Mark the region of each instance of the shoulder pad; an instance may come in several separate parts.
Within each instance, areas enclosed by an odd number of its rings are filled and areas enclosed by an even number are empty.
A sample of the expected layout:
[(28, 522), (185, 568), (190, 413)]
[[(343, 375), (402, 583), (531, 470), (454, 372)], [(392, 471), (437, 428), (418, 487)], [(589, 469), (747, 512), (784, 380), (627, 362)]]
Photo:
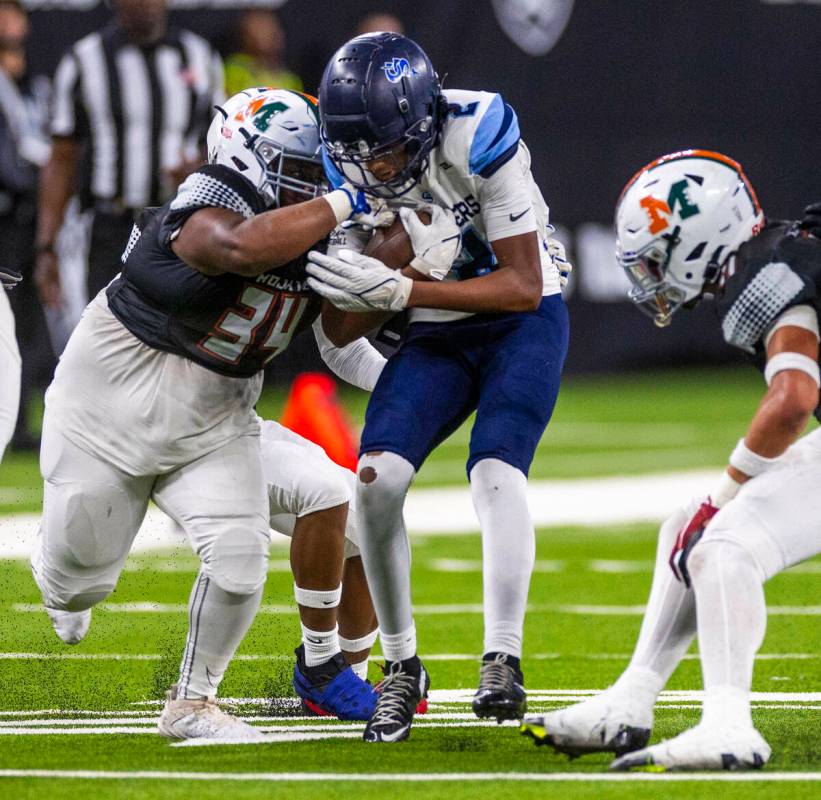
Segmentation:
[(520, 136), (517, 116), (511, 107), (505, 103), (500, 95), (486, 92), (457, 90), (448, 90), (443, 93), (448, 104), (448, 114), (442, 137), (442, 148), (445, 159), (463, 169), (466, 174), (489, 177), (501, 166), (515, 154)]
[(170, 208), (171, 212), (191, 211), (199, 208), (210, 207), (225, 208), (233, 211), (248, 219), (265, 209), (262, 199), (247, 179), (224, 165), (209, 164), (199, 168), (188, 176), (178, 189), (176, 197), (171, 201)]

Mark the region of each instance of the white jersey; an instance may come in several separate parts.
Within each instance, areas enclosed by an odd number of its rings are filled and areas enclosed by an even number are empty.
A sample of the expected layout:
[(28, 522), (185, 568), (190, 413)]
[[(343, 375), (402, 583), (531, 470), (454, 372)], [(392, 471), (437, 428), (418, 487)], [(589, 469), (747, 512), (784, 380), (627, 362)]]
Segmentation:
[[(451, 89), (443, 92), (450, 108), (436, 147), (430, 153), (428, 166), (418, 184), (398, 201), (397, 205), (412, 201), (434, 203), (452, 210), (462, 231), (463, 247), (445, 280), (458, 280), (482, 275), (491, 271), (496, 262), (489, 244), (499, 239), (535, 231), (539, 235), (543, 277), (543, 296), (559, 293), (561, 289), (558, 270), (548, 256), (546, 240), (549, 210), (530, 172), (530, 152), (521, 140), (516, 114), (500, 95), (487, 92)], [(448, 321), (470, 316), (466, 313), (431, 309), (411, 309), (411, 321)]]
[(158, 475), (175, 469), (212, 452), (238, 436), (259, 434), (259, 424), (253, 409), (262, 387), (262, 372), (250, 378), (222, 376), (181, 356), (154, 349), (141, 342), (110, 312), (104, 289), (87, 307), (63, 353), (46, 396), (46, 414), (62, 435), (82, 450), (109, 463), (131, 476)]

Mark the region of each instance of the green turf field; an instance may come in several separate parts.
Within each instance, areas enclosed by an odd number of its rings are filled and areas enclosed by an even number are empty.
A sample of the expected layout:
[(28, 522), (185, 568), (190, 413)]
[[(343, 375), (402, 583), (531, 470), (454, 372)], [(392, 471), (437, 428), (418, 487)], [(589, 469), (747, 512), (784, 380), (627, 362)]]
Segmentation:
[[(290, 694), (291, 651), (300, 637), (284, 548), (275, 547), (262, 610), (222, 683), (221, 695), (237, 699), (236, 709), (275, 739), (266, 745), (173, 747), (153, 733), (161, 695), (175, 676), (187, 626), (184, 607), (198, 565), (186, 550), (133, 556), (116, 592), (95, 614), (86, 640), (72, 649), (58, 642), (38, 604), (39, 596), (23, 561), (0, 561), (0, 797), (206, 798), (413, 797), (435, 798), (510, 797), (746, 797), (752, 791), (778, 798), (818, 797), (821, 757), (821, 652), (818, 647), (818, 580), (821, 558), (774, 578), (766, 588), (771, 618), (755, 673), (755, 722), (774, 748), (771, 763), (748, 784), (730, 773), (699, 778), (641, 774), (615, 779), (606, 773), (606, 755), (570, 761), (519, 736), (514, 726), (478, 723), (469, 712), (470, 690), (475, 687), (481, 642), (481, 546), (477, 535), (414, 536), (413, 582), (420, 650), (431, 674), (433, 694), (429, 715), (417, 718), (410, 741), (397, 745), (367, 746), (358, 739), (362, 725), (297, 717)], [(654, 525), (540, 529), (523, 667), (533, 710), (568, 703), (575, 693), (606, 687), (623, 669), (639, 628), (654, 555)], [(564, 391), (556, 417), (537, 458), (534, 477), (577, 477), (722, 465), (761, 394), (756, 376), (733, 372), (717, 387), (715, 373), (688, 372), (639, 378), (575, 380)], [(698, 719), (699, 664), (693, 651), (674, 675), (657, 712), (654, 740), (673, 735)], [(17, 456), (1, 468), (5, 512), (37, 508), (36, 463)], [(466, 435), (459, 431), (422, 472), (420, 484), (461, 484)], [(347, 395), (354, 418), (361, 418), (362, 399)], [(266, 412), (274, 415), (282, 397), (269, 396)], [(370, 677), (380, 677), (374, 661)]]

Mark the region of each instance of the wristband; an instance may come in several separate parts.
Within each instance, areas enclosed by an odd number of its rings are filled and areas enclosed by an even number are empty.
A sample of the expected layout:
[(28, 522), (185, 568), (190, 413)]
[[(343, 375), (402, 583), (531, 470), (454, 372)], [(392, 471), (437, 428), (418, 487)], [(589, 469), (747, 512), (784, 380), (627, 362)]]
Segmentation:
[(731, 477), (728, 472), (724, 471), (721, 477), (710, 494), (709, 498), (713, 506), (720, 509), (736, 496), (742, 484)]
[(729, 463), (741, 472), (751, 477), (755, 477), (773, 467), (780, 459), (780, 457), (773, 458), (769, 458), (759, 455), (748, 448), (743, 437), (741, 438), (730, 456)]
[(337, 607), (340, 603), (342, 591), (341, 583), (336, 589), (328, 590), (319, 590), (305, 589), (298, 586), (294, 582), (294, 595), (298, 605), (309, 608), (322, 609), (328, 609)]
[(353, 206), (350, 194), (344, 190), (336, 189), (322, 196), (327, 201), (335, 217), (338, 224), (343, 222), (349, 218), (353, 210)]
[(340, 635), (339, 638), (340, 649), (350, 653), (354, 653), (369, 649), (373, 646), (377, 638), (379, 630), (377, 628), (364, 636), (354, 639), (348, 639)]
[(769, 386), (777, 373), (787, 370), (795, 370), (803, 372), (811, 377), (817, 386), (821, 385), (821, 376), (818, 363), (808, 356), (793, 352), (782, 352), (775, 355), (767, 361), (764, 373), (765, 381)]

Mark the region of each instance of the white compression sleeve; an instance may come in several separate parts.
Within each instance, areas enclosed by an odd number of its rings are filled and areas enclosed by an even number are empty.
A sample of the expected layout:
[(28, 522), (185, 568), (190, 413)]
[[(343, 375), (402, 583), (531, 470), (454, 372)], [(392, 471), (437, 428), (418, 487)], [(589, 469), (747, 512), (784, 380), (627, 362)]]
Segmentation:
[(485, 616), (484, 652), (502, 652), (520, 658), (522, 653), (523, 626), (529, 587), (535, 556), (535, 534), (528, 508), (526, 495), (527, 479), (521, 471), (498, 459), (489, 458), (478, 461), (470, 472), (471, 493), (482, 533), (484, 610)]
[(386, 362), (385, 358), (363, 337), (343, 347), (336, 347), (323, 332), (321, 317), (317, 317), (312, 326), (321, 357), (330, 369), (340, 378), (353, 385), (368, 391), (372, 391)]
[(405, 497), (415, 473), (413, 466), (405, 459), (394, 453), (382, 452), (378, 454), (363, 454), (359, 460), (356, 498), (362, 560), (377, 616), (383, 652), (388, 660), (400, 660), (414, 654), (415, 646), (414, 626), (411, 603), (410, 572), (410, 553), (403, 515)]
[(733, 542), (706, 539), (693, 549), (688, 561), (697, 608), (699, 645), (704, 679), (705, 698), (703, 721), (727, 724), (751, 725), (749, 699), (755, 654), (763, 641), (767, 618), (762, 579), (754, 559), (744, 548)]
[(639, 637), (629, 666), (616, 684), (630, 688), (641, 687), (641, 693), (651, 709), (657, 695), (679, 663), (686, 652), (695, 634), (696, 626), (695, 604), (692, 591), (688, 590), (683, 583), (675, 579), (668, 562), (670, 552), (678, 534), (697, 507), (694, 502), (679, 510), (666, 520), (660, 528), (652, 586)]

